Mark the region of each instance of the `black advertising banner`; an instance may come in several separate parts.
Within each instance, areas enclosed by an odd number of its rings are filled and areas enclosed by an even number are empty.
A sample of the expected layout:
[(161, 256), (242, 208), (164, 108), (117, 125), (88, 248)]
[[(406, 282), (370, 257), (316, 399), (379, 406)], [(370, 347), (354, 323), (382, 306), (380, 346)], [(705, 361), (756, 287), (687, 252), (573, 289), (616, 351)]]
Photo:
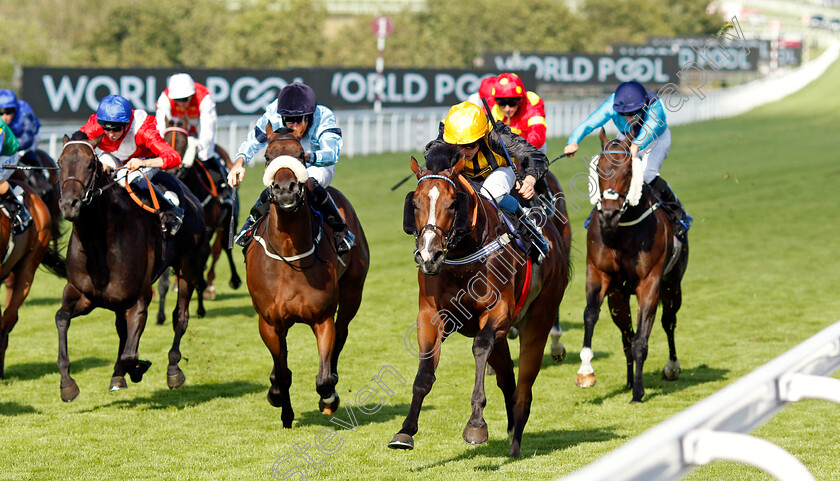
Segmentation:
[[(334, 109), (370, 109), (376, 99), (379, 78), (374, 69), (312, 69), (259, 70), (186, 69), (196, 82), (206, 85), (216, 103), (218, 115), (261, 115), (267, 105), (273, 101), (284, 86), (295, 81), (301, 81), (311, 86), (316, 93), (319, 103)], [(31, 104), (39, 118), (47, 120), (77, 120), (85, 118), (95, 111), (101, 99), (108, 94), (119, 94), (130, 100), (135, 108), (152, 112), (169, 76), (180, 71), (171, 69), (97, 69), (25, 67), (23, 71), (23, 89), (21, 97)], [(383, 88), (382, 103), (384, 107), (418, 107), (449, 106), (465, 100), (478, 89), (481, 79), (499, 72), (485, 70), (388, 69), (382, 76)], [(521, 74), (526, 87), (534, 88), (536, 80), (532, 72), (516, 72)]]
[(759, 60), (768, 60), (770, 56), (770, 41), (755, 39), (721, 40), (714, 37), (648, 37), (648, 44), (653, 47), (670, 48), (677, 53), (679, 69), (683, 69), (694, 63), (701, 68), (724, 71), (757, 71)]
[(515, 70), (532, 70), (539, 82), (573, 85), (614, 86), (627, 81), (637, 81), (644, 84), (662, 85), (680, 80), (676, 77), (678, 71), (677, 56), (671, 52), (665, 52), (654, 55), (601, 55), (570, 53), (543, 53), (493, 52), (484, 55), (485, 65), (500, 71)]

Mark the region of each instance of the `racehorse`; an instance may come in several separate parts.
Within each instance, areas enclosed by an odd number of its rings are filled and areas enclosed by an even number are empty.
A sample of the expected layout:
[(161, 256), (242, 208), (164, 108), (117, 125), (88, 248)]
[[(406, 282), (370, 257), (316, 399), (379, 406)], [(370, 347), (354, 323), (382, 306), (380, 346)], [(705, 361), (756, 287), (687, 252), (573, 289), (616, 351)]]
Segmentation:
[[(206, 276), (208, 288), (203, 292), (206, 299), (213, 299), (217, 296), (214, 284), (215, 276), (215, 267), (222, 251), (226, 253), (231, 274), (229, 285), (234, 289), (238, 289), (242, 283), (235, 266), (229, 240), (235, 231), (239, 208), (238, 196), (234, 196), (231, 204), (223, 203), (219, 197), (222, 188), (219, 182), (213, 179), (207, 168), (196, 156), (195, 148), (188, 143), (189, 133), (183, 118), (167, 119), (167, 126), (162, 136), (182, 157), (184, 161), (174, 174), (202, 201), (204, 220), (208, 231), (207, 236), (208, 243), (212, 241), (210, 264)], [(158, 284), (160, 303), (157, 319), (158, 324), (163, 324), (165, 320), (165, 300), (169, 285), (169, 275), (168, 270), (161, 275)], [(221, 146), (216, 145), (215, 149), (217, 153), (226, 164), (230, 164), (229, 156)]]
[(19, 185), (25, 190), (24, 201), (32, 216), (31, 224), (21, 233), (12, 236), (12, 222), (5, 208), (0, 216), (0, 256), (2, 256), (2, 266), (0, 270), (0, 279), (4, 280), (7, 292), (5, 305), (0, 322), (0, 379), (4, 379), (4, 364), (9, 335), (18, 320), (18, 311), (29, 292), (36, 269), (41, 263), (57, 276), (66, 277), (64, 261), (54, 246), (50, 244), (52, 221), (48, 208), (28, 184), (11, 181), (10, 188)]
[(25, 167), (41, 167), (42, 169), (25, 168), (16, 170), (9, 179), (21, 183), (25, 183), (32, 187), (36, 193), (46, 205), (52, 218), (50, 228), (54, 251), (58, 249), (58, 243), (62, 234), (60, 228), (62, 216), (59, 207), (60, 193), (58, 183), (58, 173), (53, 171), (56, 167), (55, 163), (47, 153), (39, 149), (34, 151), (34, 155), (20, 156), (19, 165)]
[[(588, 388), (596, 383), (591, 361), (593, 354), (591, 347), (592, 336), (604, 297), (609, 296), (608, 302), (613, 320), (621, 331), (627, 370), (627, 387), (632, 389), (632, 402), (641, 402), (644, 394), (643, 379), (643, 366), (647, 356), (649, 338), (659, 302), (664, 306), (661, 320), (669, 345), (669, 359), (663, 371), (664, 379), (676, 381), (681, 371), (676, 354), (674, 338), (677, 312), (681, 304), (681, 281), (688, 262), (688, 243), (677, 240), (666, 214), (653, 199), (642, 178), (644, 167), (639, 160), (632, 159), (629, 150), (634, 136), (608, 141), (602, 128), (600, 134), (602, 152), (591, 163), (590, 184), (600, 187), (593, 197), (597, 207), (587, 231), (586, 306), (584, 316), (584, 341), (580, 356), (582, 363), (576, 378), (576, 385)], [(638, 327), (634, 334), (628, 299), (633, 293), (638, 299)]]
[[(488, 428), (482, 414), (485, 403), (484, 374), (487, 362), (495, 369), (497, 384), (504, 395), (508, 421), (507, 430), (511, 440), (510, 456), (519, 457), (522, 434), (530, 413), (533, 384), (539, 372), (548, 335), (557, 314), (568, 281), (569, 267), (564, 241), (552, 223), (544, 223), (543, 232), (552, 247), (540, 265), (533, 265), (514, 245), (492, 203), (477, 195), (471, 185), (461, 175), (465, 161), (457, 146), (441, 144), (430, 149), (426, 157), (426, 169), (421, 169), (413, 156), (410, 165), (418, 180), (417, 189), (407, 195), (404, 213), (404, 230), (415, 237), (419, 292), (419, 310), (416, 323), (406, 335), (407, 344), (412, 331), (416, 330), (420, 361), (413, 387), (413, 396), (409, 411), (401, 429), (388, 444), (391, 448), (413, 449), (422, 402), (431, 389), (440, 355), (440, 345), (455, 330), (474, 339), (472, 349), (476, 364), (471, 416), (463, 433), (464, 440), (471, 444), (483, 444), (488, 438)], [(519, 379), (517, 385), (506, 334), (513, 325), (520, 329)]]
[(164, 269), (172, 265), (179, 279), (178, 301), (173, 313), (174, 340), (168, 356), (167, 383), (170, 389), (177, 389), (185, 383), (185, 377), (178, 365), (181, 358), (180, 341), (187, 327), (189, 315), (189, 303), (194, 289), (198, 289), (198, 315), (203, 317), (204, 311), (201, 293), (205, 287), (202, 273), (208, 254), (205, 229), (198, 200), (184, 187), (177, 194), (184, 212), (183, 225), (172, 239), (163, 240), (158, 216), (146, 213), (129, 190), (118, 186), (98, 159), (95, 150), (102, 136), (88, 140), (86, 133), (76, 131), (71, 138), (64, 136), (64, 147), (58, 160), (61, 191), (60, 207), (63, 214), (73, 225), (67, 253), (68, 282), (64, 289), (56, 320), (59, 337), (58, 367), (61, 374), (61, 397), (63, 401), (72, 401), (80, 392), (69, 372), (70, 365), (67, 348), (67, 333), (71, 319), (86, 314), (99, 307), (114, 311), (120, 341), (118, 355), (110, 385), (111, 390), (127, 388), (124, 375), (128, 373), (134, 383), (140, 381), (152, 362), (139, 359), (138, 350), (140, 337), (145, 327), (148, 306), (152, 298), (152, 284)]
[(332, 414), (338, 409), (340, 400), (335, 388), (338, 381), (338, 359), (348, 335), (348, 325), (358, 311), (369, 264), (369, 248), (359, 220), (349, 201), (334, 187), (328, 189), (348, 227), (356, 235), (354, 248), (337, 258), (331, 229), (312, 209), (306, 185), (308, 177), (304, 162), (305, 153), (299, 142), (305, 125), (301, 124), (297, 131), (282, 127), (275, 133), (269, 123), (266, 128), (268, 141), (265, 153), (267, 167), (262, 181), (269, 190), (270, 212), (256, 228), (253, 240), (246, 249), (246, 279), (254, 307), (259, 317), (260, 334), (274, 360), (267, 397), (271, 405), (282, 408), (281, 417), (284, 428), (291, 428), (294, 415), (289, 394), (292, 378), (287, 363), (286, 331), (295, 323), (304, 323), (310, 326), (317, 340), (319, 356), (319, 369), (316, 379), (316, 391), (320, 395), (319, 408), (323, 414)]

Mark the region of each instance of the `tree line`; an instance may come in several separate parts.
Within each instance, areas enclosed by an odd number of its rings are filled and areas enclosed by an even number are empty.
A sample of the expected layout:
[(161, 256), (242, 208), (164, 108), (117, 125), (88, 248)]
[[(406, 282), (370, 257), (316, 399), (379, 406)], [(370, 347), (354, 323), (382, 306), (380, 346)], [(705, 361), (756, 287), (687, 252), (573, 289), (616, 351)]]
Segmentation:
[[(225, 0), (0, 0), (0, 25), (7, 41), (0, 57), (0, 86), (8, 88), (17, 66), (110, 67), (259, 68), (274, 69), (323, 66), (372, 67), (377, 58), (376, 39), (371, 31), (372, 16), (330, 16), (321, 0), (241, 0), (238, 5)], [(427, 10), (392, 14), (396, 31), (387, 39), (385, 58), (386, 67), (437, 68), (477, 68), (485, 51), (600, 52), (613, 43), (643, 43), (648, 36), (700, 35), (717, 33), (723, 19), (706, 13), (706, 0), (581, 0), (573, 13), (563, 0), (477, 0), (470, 2), (427, 0)]]

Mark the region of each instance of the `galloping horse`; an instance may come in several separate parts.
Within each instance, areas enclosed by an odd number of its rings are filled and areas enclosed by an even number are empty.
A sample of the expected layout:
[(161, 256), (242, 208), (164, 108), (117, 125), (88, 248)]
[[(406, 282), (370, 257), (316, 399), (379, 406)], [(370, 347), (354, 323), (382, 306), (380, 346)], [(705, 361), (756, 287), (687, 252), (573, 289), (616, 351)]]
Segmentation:
[[(477, 195), (469, 183), (460, 175), (465, 162), (457, 146), (442, 144), (429, 150), (426, 160), (426, 169), (421, 169), (413, 156), (410, 165), (418, 180), (417, 189), (407, 195), (404, 214), (404, 231), (415, 236), (417, 251), (415, 258), (419, 266), (419, 310), (415, 327), (420, 361), (413, 387), (413, 399), (402, 428), (388, 445), (393, 448), (412, 449), (422, 402), (431, 389), (440, 355), (440, 345), (454, 330), (474, 339), (472, 349), (476, 364), (475, 385), (472, 397), (472, 414), (463, 433), (464, 440), (472, 444), (483, 444), (488, 438), (488, 428), (482, 414), (485, 403), (484, 374), (487, 362), (495, 369), (497, 384), (504, 395), (508, 421), (507, 430), (511, 440), (510, 456), (519, 457), (522, 434), (530, 413), (533, 384), (539, 372), (548, 335), (556, 316), (568, 282), (569, 266), (564, 242), (553, 223), (545, 223), (542, 231), (552, 246), (541, 265), (534, 265), (515, 247), (492, 203)], [(517, 385), (506, 334), (513, 325), (520, 329), (519, 379)]]
[[(227, 242), (235, 231), (239, 208), (238, 196), (233, 198), (233, 205), (222, 203), (219, 197), (221, 188), (201, 161), (196, 158), (196, 151), (188, 145), (189, 133), (182, 117), (167, 120), (167, 127), (164, 131), (163, 138), (181, 155), (184, 162), (177, 170), (175, 174), (191, 191), (202, 202), (204, 219), (207, 230), (207, 241), (212, 243), (210, 264), (206, 274), (207, 288), (204, 293), (205, 298), (214, 299), (216, 295), (214, 283), (215, 277), (215, 267), (222, 251), (226, 253), (231, 274), (229, 285), (234, 289), (238, 289), (242, 283), (233, 260), (232, 250)], [(158, 288), (160, 296), (160, 308), (158, 314), (158, 323), (162, 324), (165, 319), (164, 306), (166, 293), (169, 286), (168, 271), (160, 277)], [(228, 154), (221, 146), (215, 145), (216, 151), (226, 165), (230, 163)]]
[[(582, 363), (576, 378), (576, 385), (588, 388), (596, 383), (591, 361), (593, 354), (590, 343), (604, 297), (609, 296), (608, 302), (613, 320), (621, 331), (627, 368), (627, 387), (632, 389), (632, 402), (641, 402), (644, 393), (643, 380), (643, 367), (648, 351), (648, 341), (655, 318), (657, 304), (662, 301), (663, 309), (661, 322), (668, 338), (669, 360), (662, 372), (666, 380), (676, 380), (681, 373), (674, 342), (677, 312), (681, 304), (681, 280), (688, 263), (688, 242), (679, 242), (673, 234), (673, 228), (665, 213), (652, 198), (642, 179), (644, 168), (640, 162), (631, 159), (629, 149), (633, 139), (632, 134), (621, 141), (615, 139), (607, 141), (603, 128), (600, 133), (602, 152), (592, 161), (590, 178), (597, 181), (600, 190), (593, 197), (597, 210), (587, 230), (586, 307), (584, 315), (584, 341), (580, 356)], [(638, 298), (638, 327), (634, 335), (628, 297), (633, 294)]]
[(276, 407), (282, 407), (281, 418), (284, 427), (291, 427), (294, 416), (289, 394), (292, 378), (287, 363), (286, 334), (294, 323), (304, 323), (310, 326), (317, 339), (320, 362), (315, 389), (320, 396), (319, 409), (327, 415), (337, 411), (340, 399), (335, 389), (338, 379), (338, 359), (348, 334), (348, 325), (358, 310), (369, 265), (369, 248), (359, 220), (349, 201), (336, 188), (328, 188), (349, 228), (356, 236), (355, 248), (337, 258), (331, 229), (312, 210), (306, 187), (308, 176), (304, 163), (304, 151), (299, 142), (305, 125), (301, 124), (298, 130), (283, 128), (274, 133), (270, 124), (266, 128), (268, 139), (266, 150), (266, 171), (262, 181), (269, 189), (270, 212), (255, 229), (254, 239), (246, 249), (246, 280), (259, 321), (260, 335), (275, 360), (270, 377), (271, 386), (267, 394), (269, 403)]
[(35, 150), (35, 156), (22, 156), (18, 165), (26, 167), (40, 167), (45, 169), (18, 169), (10, 179), (19, 183), (27, 183), (41, 199), (48, 208), (51, 218), (50, 230), (54, 249), (58, 250), (58, 243), (62, 233), (60, 229), (61, 215), (59, 204), (60, 193), (58, 183), (58, 174), (46, 169), (56, 169), (55, 163), (47, 153), (41, 150)]
[[(0, 216), (0, 256), (2, 256), (2, 268), (0, 268), (0, 279), (4, 279), (7, 291), (5, 307), (0, 322), (0, 379), (4, 378), (4, 364), (9, 335), (18, 320), (18, 310), (29, 292), (36, 269), (43, 260), (43, 265), (57, 275), (66, 277), (63, 260), (55, 248), (50, 246), (52, 220), (48, 208), (29, 185), (20, 183), (25, 192), (24, 203), (31, 213), (32, 219), (31, 223), (23, 232), (12, 236), (12, 223), (5, 209)], [(10, 189), (17, 183), (11, 181)]]
[(114, 311), (120, 341), (118, 355), (110, 385), (111, 391), (127, 387), (124, 375), (128, 372), (133, 382), (140, 382), (151, 363), (138, 357), (139, 341), (147, 320), (147, 310), (153, 294), (152, 285), (163, 270), (171, 265), (179, 278), (178, 302), (173, 312), (174, 341), (168, 355), (167, 384), (172, 389), (178, 389), (186, 380), (178, 365), (181, 358), (180, 340), (186, 330), (189, 316), (189, 303), (194, 289), (198, 289), (198, 315), (202, 316), (204, 311), (201, 293), (206, 286), (202, 275), (208, 252), (200, 205), (193, 195), (185, 188), (176, 193), (185, 212), (182, 225), (175, 238), (163, 240), (158, 217), (144, 211), (125, 189), (119, 186), (104, 169), (94, 151), (102, 136), (89, 140), (84, 132), (75, 132), (71, 138), (64, 136), (64, 147), (58, 161), (62, 195), (60, 205), (64, 218), (74, 223), (67, 254), (68, 282), (64, 289), (60, 308), (56, 314), (59, 343), (58, 367), (61, 374), (61, 399), (70, 402), (79, 394), (79, 388), (70, 376), (67, 346), (67, 333), (71, 319), (100, 307)]

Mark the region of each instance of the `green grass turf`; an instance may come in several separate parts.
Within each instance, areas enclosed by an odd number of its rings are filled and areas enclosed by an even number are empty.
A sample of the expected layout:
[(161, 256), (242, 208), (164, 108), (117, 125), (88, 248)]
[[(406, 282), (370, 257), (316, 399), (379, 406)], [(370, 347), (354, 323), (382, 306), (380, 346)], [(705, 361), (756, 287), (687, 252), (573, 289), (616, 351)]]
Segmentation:
[[(154, 363), (144, 380), (120, 392), (107, 392), (118, 345), (111, 312), (100, 310), (72, 322), (69, 334), (70, 367), (82, 393), (72, 404), (60, 402), (54, 317), (63, 283), (48, 273), (39, 272), (11, 337), (6, 360), (6, 379), (0, 382), (0, 479), (237, 479), (270, 479), (273, 462), (289, 454), (275, 469), (293, 479), (301, 477), (289, 470), (305, 463), (294, 452), (307, 446), (317, 468), (307, 467), (308, 479), (420, 480), (431, 479), (550, 479), (577, 469), (750, 372), (840, 318), (837, 251), (840, 162), (834, 135), (840, 99), (835, 93), (840, 77), (839, 63), (823, 77), (792, 97), (739, 117), (673, 128), (673, 148), (662, 172), (695, 218), (676, 340), (683, 373), (677, 382), (663, 382), (660, 373), (668, 353), (660, 325), (653, 330), (645, 372), (646, 402), (630, 406), (618, 333), (604, 308), (594, 338), (596, 385), (584, 391), (573, 384), (582, 338), (584, 261), (583, 222), (590, 206), (582, 198), (572, 210), (574, 278), (560, 307), (569, 359), (556, 365), (547, 354), (535, 386), (532, 412), (524, 434), (521, 460), (509, 460), (503, 400), (493, 381), (487, 383), (490, 442), (478, 447), (465, 444), (460, 436), (469, 415), (474, 372), (470, 340), (456, 335), (444, 345), (436, 382), (423, 407), (414, 451), (392, 451), (385, 447), (406, 416), (417, 362), (405, 349), (402, 336), (416, 318), (417, 292), (412, 240), (401, 231), (402, 201), (412, 182), (393, 193), (388, 188), (408, 173), (409, 154), (374, 156), (341, 160), (335, 184), (355, 203), (373, 253), (364, 299), (341, 358), (339, 391), (344, 405), (355, 405), (354, 396), (385, 366), (393, 367), (407, 380), (404, 385), (388, 377), (393, 396), (380, 391), (385, 405), (369, 416), (356, 409), (357, 430), (343, 430), (318, 412), (314, 382), (318, 358), (312, 331), (299, 325), (289, 332), (289, 363), (294, 374), (291, 395), (296, 414), (293, 429), (282, 429), (278, 411), (265, 401), (272, 358), (261, 342), (246, 286), (234, 292), (227, 285), (227, 266), (220, 265), (217, 300), (208, 303), (206, 318), (192, 317), (182, 347), (187, 384), (176, 392), (165, 388), (165, 366), (173, 330), (149, 323), (140, 344), (141, 357)], [(786, 409), (755, 432), (795, 454), (822, 480), (840, 479), (840, 445), (834, 442), (840, 411), (826, 402), (803, 402)], [(771, 479), (756, 469), (717, 462), (692, 474), (688, 479)], [(580, 157), (555, 163), (552, 169), (563, 183), (586, 167)], [(249, 170), (241, 195), (248, 205), (258, 194), (261, 169)], [(317, 454), (318, 432), (332, 425), (340, 436), (327, 443), (333, 454)], [(594, 134), (581, 145), (584, 153), (595, 153), (598, 147)], [(557, 138), (549, 143), (549, 153), (561, 152), (563, 141)], [(237, 248), (237, 265), (244, 280), (244, 264)], [(348, 420), (343, 407), (336, 416)]]

